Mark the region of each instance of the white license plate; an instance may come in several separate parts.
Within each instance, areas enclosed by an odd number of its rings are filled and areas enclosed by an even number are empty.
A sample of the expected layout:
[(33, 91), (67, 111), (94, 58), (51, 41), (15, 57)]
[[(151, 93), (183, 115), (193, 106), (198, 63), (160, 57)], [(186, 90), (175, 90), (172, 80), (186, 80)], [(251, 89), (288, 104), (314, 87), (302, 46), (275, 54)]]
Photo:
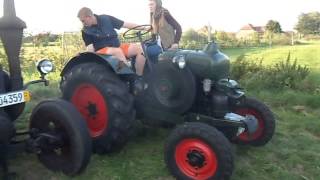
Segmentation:
[(30, 101), (30, 92), (28, 91), (15, 91), (17, 92), (12, 92), (4, 94), (0, 94), (0, 107), (3, 107), (8, 106), (25, 102)]

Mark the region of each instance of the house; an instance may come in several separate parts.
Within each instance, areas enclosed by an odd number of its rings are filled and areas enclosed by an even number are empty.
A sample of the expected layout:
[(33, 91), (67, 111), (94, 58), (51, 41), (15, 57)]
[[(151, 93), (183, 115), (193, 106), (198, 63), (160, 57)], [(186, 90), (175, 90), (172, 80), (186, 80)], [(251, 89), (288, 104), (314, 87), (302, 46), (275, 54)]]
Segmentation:
[(237, 32), (236, 37), (238, 39), (248, 39), (246, 40), (252, 39), (255, 35), (256, 34), (258, 35), (260, 39), (261, 39), (265, 31), (265, 27), (263, 26), (253, 26), (252, 24), (248, 24), (244, 26)]

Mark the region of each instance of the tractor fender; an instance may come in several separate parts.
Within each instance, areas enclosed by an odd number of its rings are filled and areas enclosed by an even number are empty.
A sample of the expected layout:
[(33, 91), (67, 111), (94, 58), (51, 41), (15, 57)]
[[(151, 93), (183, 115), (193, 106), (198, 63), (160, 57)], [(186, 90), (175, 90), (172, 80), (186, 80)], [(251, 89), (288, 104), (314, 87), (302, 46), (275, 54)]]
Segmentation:
[(115, 73), (121, 75), (128, 75), (135, 74), (133, 70), (127, 66), (126, 65), (123, 67), (119, 69), (119, 60), (116, 58), (110, 55), (103, 55), (95, 53), (89, 52), (84, 52), (86, 53), (81, 53), (78, 55), (70, 59), (63, 69), (60, 75), (62, 77), (75, 66), (79, 64), (85, 63), (92, 62), (96, 63), (101, 64), (110, 70), (111, 70)]

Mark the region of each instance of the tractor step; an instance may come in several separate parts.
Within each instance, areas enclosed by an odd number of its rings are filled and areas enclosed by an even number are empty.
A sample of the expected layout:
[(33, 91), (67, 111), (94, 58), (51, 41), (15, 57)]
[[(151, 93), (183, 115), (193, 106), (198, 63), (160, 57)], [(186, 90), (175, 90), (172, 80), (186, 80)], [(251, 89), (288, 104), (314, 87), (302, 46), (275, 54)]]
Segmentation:
[(213, 117), (200, 114), (190, 113), (185, 116), (185, 121), (192, 122), (201, 122), (209, 124), (213, 126), (228, 127), (228, 126), (233, 127), (243, 128), (248, 131), (249, 134), (253, 133), (257, 130), (258, 126), (258, 122), (257, 119), (252, 116), (246, 116), (246, 117), (233, 113), (227, 113), (224, 117), (224, 119), (216, 118)]

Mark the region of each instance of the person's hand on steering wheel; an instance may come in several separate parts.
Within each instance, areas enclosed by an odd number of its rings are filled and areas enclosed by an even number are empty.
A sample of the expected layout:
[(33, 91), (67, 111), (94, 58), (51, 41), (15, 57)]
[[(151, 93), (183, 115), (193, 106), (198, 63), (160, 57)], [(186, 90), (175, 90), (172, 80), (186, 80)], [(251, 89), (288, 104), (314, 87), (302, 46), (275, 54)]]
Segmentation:
[(152, 26), (145, 26), (144, 25), (143, 30), (148, 32), (152, 31)]

